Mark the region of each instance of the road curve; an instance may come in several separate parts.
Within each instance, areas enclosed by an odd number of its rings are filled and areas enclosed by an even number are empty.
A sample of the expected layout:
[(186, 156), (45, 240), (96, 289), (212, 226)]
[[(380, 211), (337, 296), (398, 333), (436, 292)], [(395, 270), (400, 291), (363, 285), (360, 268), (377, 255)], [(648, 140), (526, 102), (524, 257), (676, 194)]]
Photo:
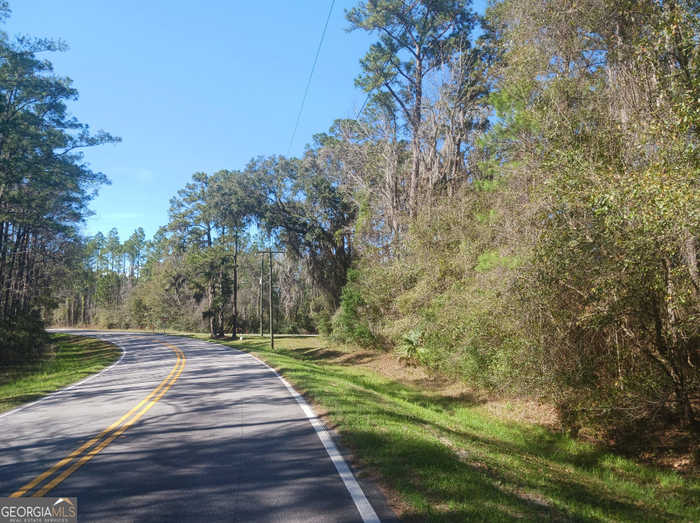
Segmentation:
[(120, 362), (96, 376), (24, 408), (0, 416), (0, 496), (77, 496), (80, 521), (213, 521), (344, 522), (394, 520), (393, 515), (375, 488), (360, 487), (325, 432), (315, 429), (307, 406), (271, 369), (252, 356), (221, 345), (179, 337), (129, 333), (75, 331), (109, 340), (124, 350)]

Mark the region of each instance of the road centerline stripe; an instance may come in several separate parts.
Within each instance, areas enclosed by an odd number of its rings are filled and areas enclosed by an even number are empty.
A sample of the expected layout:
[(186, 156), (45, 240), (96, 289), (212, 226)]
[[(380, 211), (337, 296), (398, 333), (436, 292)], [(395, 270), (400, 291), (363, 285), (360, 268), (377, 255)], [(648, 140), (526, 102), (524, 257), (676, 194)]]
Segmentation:
[[(69, 455), (58, 462), (10, 495), (10, 497), (21, 497), (92, 447), (94, 447), (66, 470), (37, 491), (35, 495), (42, 496), (57, 485), (85, 463), (91, 459), (144, 415), (166, 393), (179, 377), (184, 369), (186, 359), (181, 349), (167, 343), (159, 342), (175, 352), (177, 359), (174, 366), (166, 377), (141, 401), (108, 427), (73, 451)], [(103, 442), (93, 446), (101, 440)]]
[(159, 393), (156, 397), (152, 400), (128, 421), (117, 430), (73, 464), (62, 473), (36, 492), (35, 495), (40, 497), (43, 496), (69, 476), (75, 471), (90, 460), (115, 439), (124, 432), (147, 412), (168, 390), (175, 382), (183, 371), (185, 364), (185, 358), (183, 353), (180, 366), (176, 374), (172, 377), (170, 381)]

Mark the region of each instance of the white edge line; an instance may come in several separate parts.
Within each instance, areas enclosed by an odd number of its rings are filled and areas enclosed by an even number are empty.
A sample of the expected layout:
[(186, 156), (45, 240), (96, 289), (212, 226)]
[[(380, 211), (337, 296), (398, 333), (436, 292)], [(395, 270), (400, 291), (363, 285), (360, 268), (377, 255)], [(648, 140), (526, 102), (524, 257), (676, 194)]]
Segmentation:
[[(0, 414), (0, 418), (2, 418), (26, 409), (43, 401), (66, 392), (87, 382), (107, 372), (119, 364), (122, 360), (127, 352), (124, 347), (117, 343), (108, 342), (118, 347), (121, 351), (121, 355), (119, 359), (108, 367), (97, 373), (87, 377), (80, 381), (46, 395), (30, 403), (18, 407), (12, 410)], [(88, 337), (95, 337), (93, 336), (82, 335)], [(102, 341), (108, 341), (103, 339), (102, 339)]]
[[(335, 444), (326, 426), (318, 417), (303, 397), (296, 391), (292, 385), (273, 368), (262, 360), (250, 353), (234, 347), (214, 342), (189, 338), (189, 340), (203, 342), (208, 345), (213, 345), (229, 353), (232, 350), (242, 355), (247, 356), (257, 361), (267, 368), (282, 382), (299, 405), (314, 429), (350, 495), (364, 523), (382, 523), (360, 486), (350, 468)], [(182, 336), (174, 335), (182, 340)]]
[(318, 417), (303, 397), (294, 389), (292, 385), (273, 368), (263, 361), (250, 353), (236, 349), (261, 363), (273, 372), (286, 387), (297, 402), (311, 423), (352, 498), (362, 518), (365, 523), (381, 523), (374, 509), (368, 500), (348, 465), (329, 434), (327, 427)]

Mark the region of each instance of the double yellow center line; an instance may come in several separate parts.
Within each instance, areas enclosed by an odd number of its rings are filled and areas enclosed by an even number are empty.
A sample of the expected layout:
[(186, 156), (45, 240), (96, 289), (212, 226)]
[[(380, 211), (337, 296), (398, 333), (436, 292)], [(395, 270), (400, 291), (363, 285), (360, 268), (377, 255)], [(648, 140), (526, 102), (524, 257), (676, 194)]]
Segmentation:
[(178, 348), (172, 345), (164, 344), (176, 353), (177, 359), (176, 364), (165, 379), (146, 397), (120, 418), (93, 438), (83, 444), (66, 457), (58, 462), (13, 493), (9, 497), (19, 497), (23, 496), (46, 480), (49, 480), (38, 488), (31, 496), (40, 497), (45, 495), (79, 468), (90, 460), (143, 416), (155, 403), (159, 401), (179, 377), (185, 366), (186, 359), (184, 353)]

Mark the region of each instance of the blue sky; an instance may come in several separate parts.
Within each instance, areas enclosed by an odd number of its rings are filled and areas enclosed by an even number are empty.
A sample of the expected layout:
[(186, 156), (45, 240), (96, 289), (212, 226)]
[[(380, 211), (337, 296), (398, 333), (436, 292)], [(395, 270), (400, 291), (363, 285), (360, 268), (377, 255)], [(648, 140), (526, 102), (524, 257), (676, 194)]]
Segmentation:
[[(13, 0), (7, 33), (59, 38), (69, 45), (68, 52), (47, 54), (58, 74), (72, 78), (81, 98), (70, 106), (72, 113), (95, 130), (104, 129), (122, 138), (122, 143), (87, 149), (85, 156), (93, 170), (104, 172), (112, 181), (111, 186), (103, 186), (91, 206), (95, 214), (87, 220), (83, 232), (90, 235), (117, 227), (123, 240), (141, 225), (149, 237), (167, 221), (168, 200), (198, 171), (243, 168), (253, 156), (286, 153), (313, 59), (330, 4), (328, 0), (279, 1), (205, 0), (198, 2), (174, 0), (70, 0)], [(353, 83), (360, 70), (359, 63), (374, 37), (358, 30), (348, 34), (344, 11), (357, 3), (353, 0), (336, 1), (291, 154), (299, 155), (314, 133), (327, 130), (335, 118), (352, 117), (366, 97)], [(482, 13), (486, 0), (477, 0), (473, 6)]]

